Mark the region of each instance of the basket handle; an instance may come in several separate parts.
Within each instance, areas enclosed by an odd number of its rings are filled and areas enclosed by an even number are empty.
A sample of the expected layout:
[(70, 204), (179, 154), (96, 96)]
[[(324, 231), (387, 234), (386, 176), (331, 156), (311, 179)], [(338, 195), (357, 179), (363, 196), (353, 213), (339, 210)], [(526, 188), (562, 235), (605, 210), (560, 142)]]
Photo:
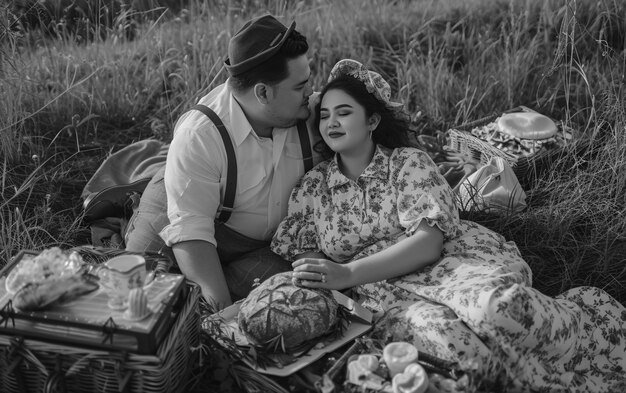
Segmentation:
[(113, 257), (121, 255), (140, 255), (146, 258), (147, 264), (151, 268), (157, 273), (168, 273), (172, 267), (177, 266), (172, 256), (165, 252), (163, 252), (163, 248), (157, 251), (145, 251), (141, 252), (137, 251), (129, 251), (121, 249), (88, 245), (83, 245), (81, 246), (76, 246), (70, 249), (72, 251), (76, 251), (84, 258), (91, 261), (91, 264), (95, 263), (98, 264), (102, 263)]
[(465, 123), (454, 127), (458, 130), (463, 131), (471, 130), (471, 129), (491, 122), (503, 114), (519, 112), (527, 112), (531, 111), (534, 112), (533, 110), (527, 107), (523, 106), (516, 106), (518, 107), (511, 108), (502, 112), (495, 112), (489, 115), (479, 119)]
[(499, 115), (498, 113), (494, 113), (494, 114), (489, 115), (479, 119), (461, 124), (462, 125), (455, 126), (455, 130), (456, 129), (460, 131), (465, 131), (470, 130), (475, 127), (478, 126), (488, 123), (496, 119)]

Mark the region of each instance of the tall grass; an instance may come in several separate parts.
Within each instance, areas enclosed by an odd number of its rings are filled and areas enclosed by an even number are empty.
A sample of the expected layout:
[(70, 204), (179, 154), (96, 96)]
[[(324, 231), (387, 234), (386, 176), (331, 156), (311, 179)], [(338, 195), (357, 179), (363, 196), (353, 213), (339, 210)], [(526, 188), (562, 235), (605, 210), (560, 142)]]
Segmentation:
[[(264, 1), (254, 0), (188, 1), (180, 12), (174, 13), (155, 0), (146, 0), (143, 10), (125, 9), (102, 26), (92, 17), (93, 35), (76, 32), (68, 26), (55, 38), (46, 38), (34, 31), (16, 28), (20, 23), (7, 6), (0, 6), (2, 17), (0, 44), (0, 140), (2, 195), (0, 206), (0, 259), (5, 262), (21, 248), (39, 249), (57, 243), (69, 245), (88, 241), (88, 231), (80, 219), (80, 190), (99, 164), (110, 153), (139, 139), (154, 138), (168, 142), (175, 119), (200, 97), (227, 78), (223, 68), (229, 37), (249, 18), (269, 11), (286, 22), (297, 20), (297, 29), (309, 38), (313, 84), (320, 89), (333, 64), (343, 57), (355, 58), (375, 68), (389, 80), (396, 95), (405, 102), (417, 130), (430, 134), (523, 104), (565, 122), (588, 147), (574, 143), (545, 171), (527, 181), (529, 210), (507, 217), (474, 214), (470, 217), (515, 240), (535, 272), (535, 286), (552, 295), (576, 285), (597, 285), (626, 303), (625, 240), (625, 126), (626, 4), (616, 0), (524, 0), (413, 1), (353, 0)], [(103, 12), (93, 2), (91, 12)]]

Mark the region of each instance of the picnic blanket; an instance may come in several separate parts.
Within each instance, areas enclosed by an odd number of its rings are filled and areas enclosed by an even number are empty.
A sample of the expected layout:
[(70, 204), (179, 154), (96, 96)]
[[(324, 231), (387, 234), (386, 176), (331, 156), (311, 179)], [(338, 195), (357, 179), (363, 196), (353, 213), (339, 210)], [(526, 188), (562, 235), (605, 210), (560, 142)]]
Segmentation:
[(167, 152), (170, 145), (156, 140), (146, 139), (130, 144), (107, 157), (92, 176), (85, 186), (82, 192), (81, 196), (84, 200), (90, 195), (109, 187), (118, 185), (129, 184), (142, 179), (150, 178), (165, 164)]

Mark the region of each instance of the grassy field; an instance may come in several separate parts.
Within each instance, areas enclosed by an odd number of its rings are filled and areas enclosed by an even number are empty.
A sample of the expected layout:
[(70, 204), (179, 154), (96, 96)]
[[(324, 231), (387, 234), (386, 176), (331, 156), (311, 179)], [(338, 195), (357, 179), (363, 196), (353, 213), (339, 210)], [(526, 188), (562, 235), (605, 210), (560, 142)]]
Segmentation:
[(167, 7), (167, 0), (134, 1), (135, 9), (121, 8), (114, 15), (103, 1), (88, 3), (74, 20), (67, 12), (51, 23), (29, 9), (0, 5), (0, 92), (0, 184), (0, 265), (21, 249), (39, 249), (53, 245), (70, 246), (89, 242), (89, 231), (81, 219), (80, 191), (105, 156), (135, 141), (151, 137), (168, 142), (175, 119), (196, 100), (226, 78), (223, 64), (229, 37), (246, 19), (269, 11), (285, 21), (297, 20), (297, 28), (309, 38), (314, 84), (319, 89), (334, 62), (347, 56), (371, 65), (391, 81), (395, 94), (406, 103), (417, 132), (432, 133), (524, 104), (575, 128), (587, 148), (581, 149), (574, 143), (540, 176), (526, 181), (529, 207), (525, 212), (501, 218), (478, 214), (470, 217), (516, 241), (535, 273), (535, 286), (552, 295), (577, 285), (596, 285), (626, 302), (625, 175), (625, 133), (626, 5), (620, 1), (563, 0), (379, 1), (225, 1), (187, 1), (175, 12)]

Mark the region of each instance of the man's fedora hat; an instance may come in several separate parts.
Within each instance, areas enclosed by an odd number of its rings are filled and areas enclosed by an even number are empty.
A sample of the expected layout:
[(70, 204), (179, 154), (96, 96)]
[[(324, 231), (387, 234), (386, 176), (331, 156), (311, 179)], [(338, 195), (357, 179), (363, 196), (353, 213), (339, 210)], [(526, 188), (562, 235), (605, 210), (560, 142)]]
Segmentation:
[(288, 28), (271, 15), (265, 15), (249, 21), (230, 39), (228, 50), (228, 58), (225, 62), (225, 67), (231, 76), (235, 76), (251, 69), (266, 61), (278, 52), (288, 37), (295, 28), (295, 20)]

